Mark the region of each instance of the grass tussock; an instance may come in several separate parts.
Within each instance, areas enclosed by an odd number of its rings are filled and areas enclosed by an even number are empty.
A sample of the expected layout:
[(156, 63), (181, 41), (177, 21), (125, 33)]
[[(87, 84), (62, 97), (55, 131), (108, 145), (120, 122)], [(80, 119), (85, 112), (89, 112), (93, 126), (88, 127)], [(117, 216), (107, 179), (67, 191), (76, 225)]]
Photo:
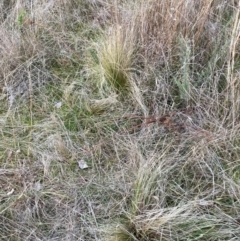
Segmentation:
[(129, 88), (130, 82), (129, 70), (130, 70), (133, 61), (134, 43), (126, 39), (126, 34), (122, 33), (121, 26), (115, 26), (112, 32), (108, 38), (107, 36), (106, 42), (100, 47), (99, 52), (99, 62), (102, 69), (104, 81), (105, 79), (109, 85), (119, 91)]
[(109, 87), (114, 91), (119, 93), (131, 90), (133, 85), (132, 80), (132, 73), (134, 69), (135, 58), (136, 48), (136, 41), (134, 33), (133, 34), (134, 29), (129, 23), (130, 27), (125, 27), (123, 23), (115, 23), (109, 30), (106, 34), (106, 36), (99, 37), (99, 38), (95, 44), (94, 49), (89, 49), (90, 55), (90, 62), (94, 69), (93, 73), (95, 74), (99, 88), (104, 90)]
[(107, 240), (111, 241), (204, 240), (238, 240), (240, 235), (240, 193), (239, 90), (239, 27), (240, 9), (236, 1), (210, 0), (197, 1), (177, 0), (165, 1), (161, 0), (137, 1), (32, 1), (1, 1), (0, 6), (0, 133), (0, 239), (9, 241), (34, 240)]

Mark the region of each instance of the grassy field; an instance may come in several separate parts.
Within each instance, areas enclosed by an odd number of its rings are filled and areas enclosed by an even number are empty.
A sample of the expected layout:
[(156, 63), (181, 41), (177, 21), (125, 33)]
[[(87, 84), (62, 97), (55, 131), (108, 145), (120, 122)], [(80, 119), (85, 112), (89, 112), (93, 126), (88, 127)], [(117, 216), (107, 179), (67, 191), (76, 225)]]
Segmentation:
[(5, 0), (0, 3), (0, 209), (0, 240), (17, 241), (179, 241), (205, 240), (209, 241), (240, 240), (240, 16), (240, 1), (207, 0), (46, 0)]

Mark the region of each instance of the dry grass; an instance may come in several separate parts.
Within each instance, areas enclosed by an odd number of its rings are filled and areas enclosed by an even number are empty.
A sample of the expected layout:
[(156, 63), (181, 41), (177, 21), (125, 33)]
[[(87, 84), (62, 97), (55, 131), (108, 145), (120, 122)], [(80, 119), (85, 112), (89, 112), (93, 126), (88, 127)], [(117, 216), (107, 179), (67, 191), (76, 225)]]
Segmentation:
[(28, 240), (107, 240), (111, 241), (184, 240), (238, 240), (240, 235), (240, 194), (239, 186), (240, 180), (239, 65), (239, 2), (218, 0), (190, 1), (186, 0), (156, 1), (104, 1), (100, 0), (46, 1), (17, 0), (0, 2), (0, 135), (0, 239), (13, 241)]

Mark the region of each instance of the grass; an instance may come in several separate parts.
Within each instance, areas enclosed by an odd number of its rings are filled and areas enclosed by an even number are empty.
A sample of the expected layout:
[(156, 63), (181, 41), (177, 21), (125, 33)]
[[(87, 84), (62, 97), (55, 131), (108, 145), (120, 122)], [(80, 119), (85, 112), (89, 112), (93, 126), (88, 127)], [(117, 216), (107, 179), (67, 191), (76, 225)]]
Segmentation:
[(104, 89), (105, 84), (106, 85), (118, 93), (124, 92), (131, 89), (131, 76), (130, 76), (133, 65), (134, 52), (135, 40), (131, 39), (127, 35), (127, 29), (125, 34), (123, 27), (116, 25), (110, 31), (109, 35), (103, 38), (102, 43), (96, 44), (96, 52), (91, 51), (92, 61), (94, 63), (96, 63), (95, 72), (98, 75), (95, 77), (100, 79), (98, 84), (100, 89)]
[[(0, 239), (13, 241), (32, 240), (105, 240), (113, 241), (202, 240), (238, 240), (240, 235), (240, 221), (239, 216), (240, 204), (239, 185), (240, 181), (239, 88), (239, 8), (235, 1), (209, 0), (188, 2), (183, 0), (159, 1), (155, 0), (141, 1), (42, 1), (38, 3), (21, 0), (0, 3), (0, 136)], [(79, 166), (79, 162), (88, 164), (83, 168)]]

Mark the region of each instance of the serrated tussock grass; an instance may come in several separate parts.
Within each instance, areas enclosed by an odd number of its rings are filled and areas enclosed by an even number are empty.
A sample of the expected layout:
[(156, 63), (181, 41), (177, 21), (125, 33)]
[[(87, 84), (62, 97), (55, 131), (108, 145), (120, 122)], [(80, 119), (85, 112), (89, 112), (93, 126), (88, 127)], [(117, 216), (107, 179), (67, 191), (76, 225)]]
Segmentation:
[(104, 89), (104, 86), (108, 86), (119, 93), (131, 90), (131, 73), (133, 70), (134, 59), (137, 56), (134, 56), (135, 48), (135, 41), (134, 36), (131, 36), (131, 32), (129, 32), (129, 29), (126, 29), (122, 26), (114, 25), (105, 36), (102, 37), (102, 42), (98, 43), (95, 45), (97, 56), (97, 66), (95, 66), (95, 70), (98, 78), (99, 78), (98, 83), (99, 87)]
[(235, 1), (214, 0), (192, 1), (181, 0), (117, 1), (33, 1), (1, 1), (0, 6), (0, 209), (0, 240), (69, 240), (150, 241), (169, 240), (238, 240), (240, 235), (239, 215), (240, 205), (239, 185), (240, 181), (239, 90), (239, 4)]

